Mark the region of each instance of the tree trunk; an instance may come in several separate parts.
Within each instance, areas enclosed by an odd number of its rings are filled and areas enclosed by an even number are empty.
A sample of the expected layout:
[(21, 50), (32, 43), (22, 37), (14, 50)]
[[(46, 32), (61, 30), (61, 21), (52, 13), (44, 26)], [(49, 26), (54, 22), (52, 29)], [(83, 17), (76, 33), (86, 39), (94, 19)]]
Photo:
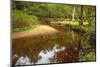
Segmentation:
[(12, 8), (16, 10), (16, 7), (15, 0), (14, 0), (12, 4), (14, 4), (12, 6), (14, 7)]
[(72, 17), (72, 21), (76, 20), (75, 19), (75, 10), (76, 10), (74, 5), (73, 10)]
[(83, 25), (83, 6), (81, 6), (81, 13), (80, 20), (79, 24), (82, 25)]

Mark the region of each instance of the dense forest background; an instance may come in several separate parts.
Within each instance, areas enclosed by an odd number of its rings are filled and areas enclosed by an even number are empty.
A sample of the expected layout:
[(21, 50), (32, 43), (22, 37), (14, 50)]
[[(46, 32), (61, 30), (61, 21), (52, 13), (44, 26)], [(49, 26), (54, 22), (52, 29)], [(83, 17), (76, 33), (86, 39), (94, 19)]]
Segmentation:
[[(14, 18), (16, 14), (17, 16), (15, 17), (20, 16), (24, 16), (19, 18), (21, 19), (21, 18), (25, 19), (23, 18), (28, 17), (27, 21), (26, 19), (26, 23), (24, 23), (21, 25), (17, 25), (22, 27), (25, 25), (26, 25), (26, 26), (31, 24), (30, 20), (31, 21), (33, 21), (31, 20), (32, 18), (34, 22), (36, 24), (37, 24), (37, 20), (42, 22), (43, 23), (48, 23), (52, 21), (58, 21), (65, 20), (70, 21), (79, 22), (80, 25), (85, 24), (84, 22), (88, 22), (87, 24), (91, 25), (95, 25), (96, 9), (95, 7), (86, 5), (87, 6), (79, 5), (72, 5), (60, 4), (56, 4), (40, 3), (25, 2), (17, 1), (13, 1), (12, 6), (12, 10), (13, 8), (12, 14), (14, 14)], [(14, 24), (13, 22), (13, 27), (16, 27), (17, 26), (16, 23), (17, 22), (16, 18), (14, 21), (16, 21)], [(29, 20), (30, 18), (29, 23), (27, 22), (28, 20), (28, 18)], [(22, 23), (21, 21), (21, 23), (19, 22), (20, 24)]]

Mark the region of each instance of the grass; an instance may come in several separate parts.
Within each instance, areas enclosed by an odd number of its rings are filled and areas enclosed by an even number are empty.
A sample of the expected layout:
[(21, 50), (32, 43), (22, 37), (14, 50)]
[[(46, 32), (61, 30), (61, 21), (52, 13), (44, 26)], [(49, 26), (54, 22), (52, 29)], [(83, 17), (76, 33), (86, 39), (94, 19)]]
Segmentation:
[[(56, 22), (50, 22), (54, 24), (58, 24), (65, 25), (65, 24), (72, 25), (79, 25), (79, 22), (77, 21), (60, 21)], [(83, 25), (88, 25), (88, 22), (83, 22)]]
[(86, 22), (83, 22), (83, 25), (79, 25), (79, 22), (77, 21), (60, 21), (56, 22), (52, 22), (51, 21), (52, 25), (62, 26), (63, 27), (67, 27), (71, 29), (82, 30), (80, 31), (88, 32), (89, 29), (88, 24), (90, 23)]

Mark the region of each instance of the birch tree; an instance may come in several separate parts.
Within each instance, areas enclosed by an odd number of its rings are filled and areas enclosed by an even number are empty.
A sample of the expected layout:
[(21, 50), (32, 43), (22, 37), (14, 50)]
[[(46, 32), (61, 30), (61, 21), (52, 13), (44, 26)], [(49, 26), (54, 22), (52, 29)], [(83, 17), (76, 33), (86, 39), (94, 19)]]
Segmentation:
[(75, 19), (75, 13), (76, 7), (74, 5), (72, 15), (72, 21), (76, 20)]

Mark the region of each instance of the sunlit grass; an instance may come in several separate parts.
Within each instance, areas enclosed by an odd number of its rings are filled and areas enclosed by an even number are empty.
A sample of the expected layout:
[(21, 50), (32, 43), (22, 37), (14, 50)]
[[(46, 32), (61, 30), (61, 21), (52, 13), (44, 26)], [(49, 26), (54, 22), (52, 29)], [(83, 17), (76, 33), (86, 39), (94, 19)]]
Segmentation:
[[(51, 22), (51, 23), (56, 24), (67, 25), (65, 24), (72, 25), (79, 25), (79, 22), (77, 21), (60, 21), (56, 22)], [(88, 22), (83, 22), (83, 25), (88, 25)]]
[(86, 22), (83, 22), (83, 25), (88, 25), (90, 23)]

